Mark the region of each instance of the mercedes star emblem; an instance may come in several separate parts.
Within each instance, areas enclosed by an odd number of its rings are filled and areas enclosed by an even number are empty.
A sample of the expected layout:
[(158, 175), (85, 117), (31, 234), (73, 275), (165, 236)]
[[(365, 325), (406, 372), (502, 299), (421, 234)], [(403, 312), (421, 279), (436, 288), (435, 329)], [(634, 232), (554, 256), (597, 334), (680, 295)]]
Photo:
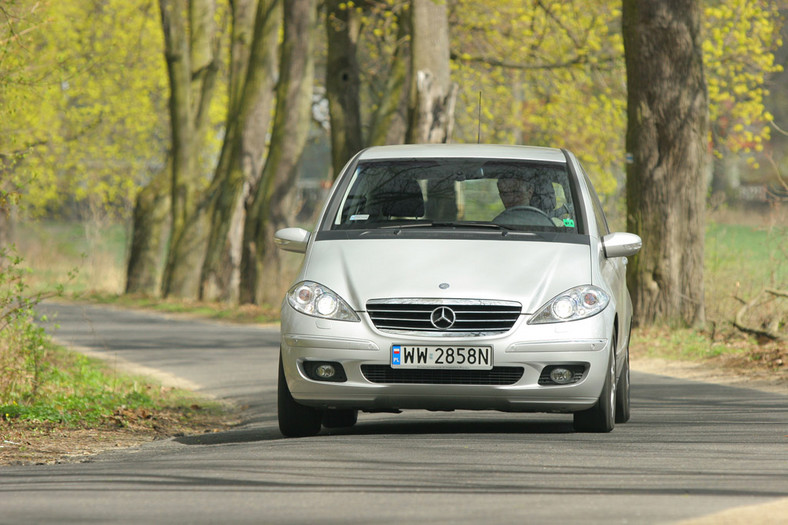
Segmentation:
[(430, 316), (430, 321), (435, 328), (442, 330), (446, 330), (452, 327), (456, 321), (456, 314), (450, 307), (441, 306), (433, 310)]

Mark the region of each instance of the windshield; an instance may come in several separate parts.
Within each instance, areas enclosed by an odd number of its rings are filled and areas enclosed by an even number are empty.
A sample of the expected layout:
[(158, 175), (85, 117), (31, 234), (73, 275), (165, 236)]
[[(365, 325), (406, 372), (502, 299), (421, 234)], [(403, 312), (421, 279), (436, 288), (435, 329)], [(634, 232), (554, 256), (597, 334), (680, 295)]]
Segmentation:
[(334, 230), (393, 228), (497, 228), (508, 231), (523, 231), (578, 232), (567, 164), (493, 159), (407, 159), (363, 162), (359, 163), (344, 193), (335, 196), (341, 202), (330, 226)]

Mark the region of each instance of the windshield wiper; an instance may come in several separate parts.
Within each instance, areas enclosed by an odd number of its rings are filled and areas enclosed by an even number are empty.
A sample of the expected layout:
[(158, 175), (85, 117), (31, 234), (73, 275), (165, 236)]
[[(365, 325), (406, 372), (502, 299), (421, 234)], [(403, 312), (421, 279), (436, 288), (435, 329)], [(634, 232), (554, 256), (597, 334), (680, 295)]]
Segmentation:
[(455, 221), (451, 222), (434, 222), (433, 227), (449, 227), (472, 228), (484, 228), (508, 231), (513, 231), (515, 228), (505, 225), (495, 223), (476, 221)]
[(423, 228), (446, 228), (450, 227), (463, 228), (480, 228), (493, 229), (501, 231), (516, 231), (516, 228), (505, 225), (487, 222), (475, 221), (431, 221), (424, 222), (385, 226), (379, 227), (382, 229), (400, 229)]

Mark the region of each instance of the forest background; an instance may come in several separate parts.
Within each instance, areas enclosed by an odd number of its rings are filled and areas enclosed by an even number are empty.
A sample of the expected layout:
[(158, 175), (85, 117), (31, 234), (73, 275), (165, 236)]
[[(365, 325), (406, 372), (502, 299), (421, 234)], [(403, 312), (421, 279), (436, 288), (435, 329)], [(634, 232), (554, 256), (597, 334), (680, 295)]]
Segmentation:
[[(36, 271), (26, 279), (46, 290), (76, 268), (79, 273), (71, 290), (276, 306), (300, 261), (265, 248), (276, 225), (300, 225), (310, 229), (332, 179), (349, 155), (337, 155), (337, 132), (331, 83), (349, 55), (336, 56), (352, 47), (359, 109), (356, 139), (343, 140), (348, 147), (407, 141), (411, 2), (400, 0), (340, 2), (193, 1), (188, 16), (167, 0), (4, 0), (0, 5), (0, 241), (5, 267), (26, 264)], [(499, 1), (447, 0), (449, 74), (455, 91), (450, 141), (558, 145), (574, 151), (588, 170), (616, 230), (625, 229), (624, 184), (625, 179), (626, 85), (620, 1)], [(785, 289), (785, 174), (788, 170), (788, 79), (784, 73), (786, 0), (708, 0), (703, 2), (702, 47), (710, 111), (712, 161), (708, 175), (708, 211), (735, 223), (747, 222), (761, 236), (767, 268), (759, 267), (757, 280), (742, 292), (739, 278), (706, 290), (710, 322), (733, 327), (742, 302), (765, 314), (748, 322), (754, 333), (780, 333), (786, 327), (778, 296), (756, 299), (762, 289)], [(174, 140), (173, 83), (180, 57), (189, 57), (186, 123), (191, 137), (188, 148)], [(300, 74), (292, 85), (310, 88), (308, 107), (282, 106), (289, 118), (276, 129), (277, 104), (285, 104), (284, 80)], [(709, 227), (719, 246), (706, 255), (713, 266), (741, 249), (713, 219)], [(147, 243), (146, 275), (134, 274), (135, 239), (144, 230)], [(182, 223), (205, 221), (199, 240), (183, 240)], [(181, 188), (171, 185), (174, 162), (192, 179)], [(244, 276), (242, 249), (257, 244), (258, 253), (249, 254), (252, 277)], [(256, 124), (264, 139), (251, 146), (240, 139)], [(199, 258), (181, 275), (177, 265), (196, 254)], [(288, 31), (302, 49), (288, 47)], [(286, 14), (303, 3), (309, 12)], [(252, 100), (243, 94), (250, 89), (260, 96)], [(215, 268), (230, 268), (228, 275), (218, 275)], [(194, 209), (202, 209), (206, 215), (196, 220)], [(217, 248), (194, 250), (213, 242)], [(303, 58), (301, 66), (286, 58)]]

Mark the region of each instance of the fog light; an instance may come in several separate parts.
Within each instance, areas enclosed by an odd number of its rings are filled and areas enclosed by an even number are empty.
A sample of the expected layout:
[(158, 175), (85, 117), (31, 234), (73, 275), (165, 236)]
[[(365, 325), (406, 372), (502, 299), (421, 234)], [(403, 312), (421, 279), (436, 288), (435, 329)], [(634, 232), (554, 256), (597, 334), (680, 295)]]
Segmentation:
[(329, 364), (322, 364), (314, 368), (315, 373), (319, 378), (326, 379), (330, 379), (334, 377), (336, 373), (336, 370), (333, 365)]
[(553, 369), (550, 373), (550, 378), (554, 383), (559, 384), (567, 384), (573, 381), (573, 372), (565, 368), (558, 367)]
[(303, 370), (306, 376), (313, 381), (330, 382), (338, 383), (347, 381), (347, 377), (343, 367), (340, 363), (329, 361), (305, 361), (303, 364)]

